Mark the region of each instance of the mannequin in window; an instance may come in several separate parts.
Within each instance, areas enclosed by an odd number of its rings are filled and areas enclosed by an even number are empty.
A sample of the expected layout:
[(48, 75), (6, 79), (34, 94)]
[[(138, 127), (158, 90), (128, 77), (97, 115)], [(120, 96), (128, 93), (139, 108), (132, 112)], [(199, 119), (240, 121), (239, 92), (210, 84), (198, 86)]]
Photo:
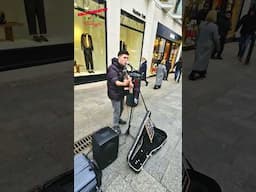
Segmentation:
[[(28, 26), (29, 30), (29, 34), (33, 36), (33, 40), (38, 42), (47, 41), (49, 40), (44, 36), (48, 33), (47, 32), (46, 23), (44, 7), (44, 0), (24, 0), (25, 5), (25, 9)], [(39, 34), (37, 31), (37, 27), (36, 20), (38, 21), (39, 29)]]
[(124, 40), (123, 42), (121, 39), (120, 44), (120, 51), (127, 51), (127, 46)]
[(92, 52), (94, 48), (93, 47), (93, 43), (91, 35), (87, 33), (83, 33), (81, 36), (81, 47), (84, 53), (85, 60), (86, 66), (86, 70), (90, 73), (94, 73), (94, 68), (93, 61)]

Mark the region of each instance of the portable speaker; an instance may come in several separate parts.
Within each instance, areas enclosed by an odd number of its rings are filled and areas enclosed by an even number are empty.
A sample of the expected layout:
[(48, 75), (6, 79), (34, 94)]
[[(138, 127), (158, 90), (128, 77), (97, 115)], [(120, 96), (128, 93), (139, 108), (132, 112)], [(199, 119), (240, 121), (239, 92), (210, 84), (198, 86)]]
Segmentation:
[(113, 162), (117, 157), (118, 155), (119, 137), (117, 133), (109, 127), (105, 127), (94, 133), (92, 137), (93, 153), (93, 157), (94, 159), (97, 163), (100, 169), (103, 169)]

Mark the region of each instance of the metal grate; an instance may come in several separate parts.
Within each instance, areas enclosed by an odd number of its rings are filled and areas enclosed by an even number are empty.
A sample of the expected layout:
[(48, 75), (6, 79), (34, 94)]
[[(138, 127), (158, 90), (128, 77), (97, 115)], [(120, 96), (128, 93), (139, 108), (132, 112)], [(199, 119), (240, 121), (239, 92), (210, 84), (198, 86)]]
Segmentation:
[(87, 136), (75, 142), (73, 147), (74, 149), (74, 154), (76, 154), (86, 151), (84, 150), (89, 150), (91, 149), (92, 141), (92, 136), (90, 135), (88, 136)]

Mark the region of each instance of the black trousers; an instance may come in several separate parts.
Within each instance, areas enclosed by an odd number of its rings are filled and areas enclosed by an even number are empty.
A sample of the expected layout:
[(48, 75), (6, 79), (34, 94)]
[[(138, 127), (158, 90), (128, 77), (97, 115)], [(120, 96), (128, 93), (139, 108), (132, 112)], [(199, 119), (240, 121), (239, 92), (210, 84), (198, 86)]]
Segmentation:
[(87, 71), (88, 70), (94, 70), (93, 60), (92, 53), (92, 49), (90, 48), (84, 48), (84, 54), (86, 66)]
[(37, 21), (39, 26), (39, 30), (40, 34), (46, 34), (47, 32), (45, 15), (44, 6), (44, 0), (24, 0), (25, 6), (26, 15), (29, 31), (29, 32), (31, 35), (38, 34), (37, 32), (37, 28), (36, 19)]

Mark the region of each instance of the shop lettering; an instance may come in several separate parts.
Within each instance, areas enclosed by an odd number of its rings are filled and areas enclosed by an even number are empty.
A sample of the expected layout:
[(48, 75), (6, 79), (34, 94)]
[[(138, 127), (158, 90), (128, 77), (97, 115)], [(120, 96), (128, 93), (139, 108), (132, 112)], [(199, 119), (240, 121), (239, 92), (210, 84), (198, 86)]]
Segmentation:
[(101, 23), (91, 22), (84, 22), (84, 25), (88, 26), (92, 26), (97, 27), (103, 25)]
[(143, 18), (144, 20), (146, 17), (146, 16), (135, 9), (133, 9), (133, 13), (138, 16)]
[(93, 15), (95, 16), (89, 15), (91, 16), (85, 17), (84, 25), (87, 26), (92, 26), (96, 27), (104, 25), (102, 24), (104, 23), (100, 21), (98, 17), (99, 16)]
[(79, 16), (91, 15), (103, 12), (106, 12), (107, 10), (107, 8), (100, 8), (102, 9), (91, 10), (84, 12), (78, 13), (78, 17)]

